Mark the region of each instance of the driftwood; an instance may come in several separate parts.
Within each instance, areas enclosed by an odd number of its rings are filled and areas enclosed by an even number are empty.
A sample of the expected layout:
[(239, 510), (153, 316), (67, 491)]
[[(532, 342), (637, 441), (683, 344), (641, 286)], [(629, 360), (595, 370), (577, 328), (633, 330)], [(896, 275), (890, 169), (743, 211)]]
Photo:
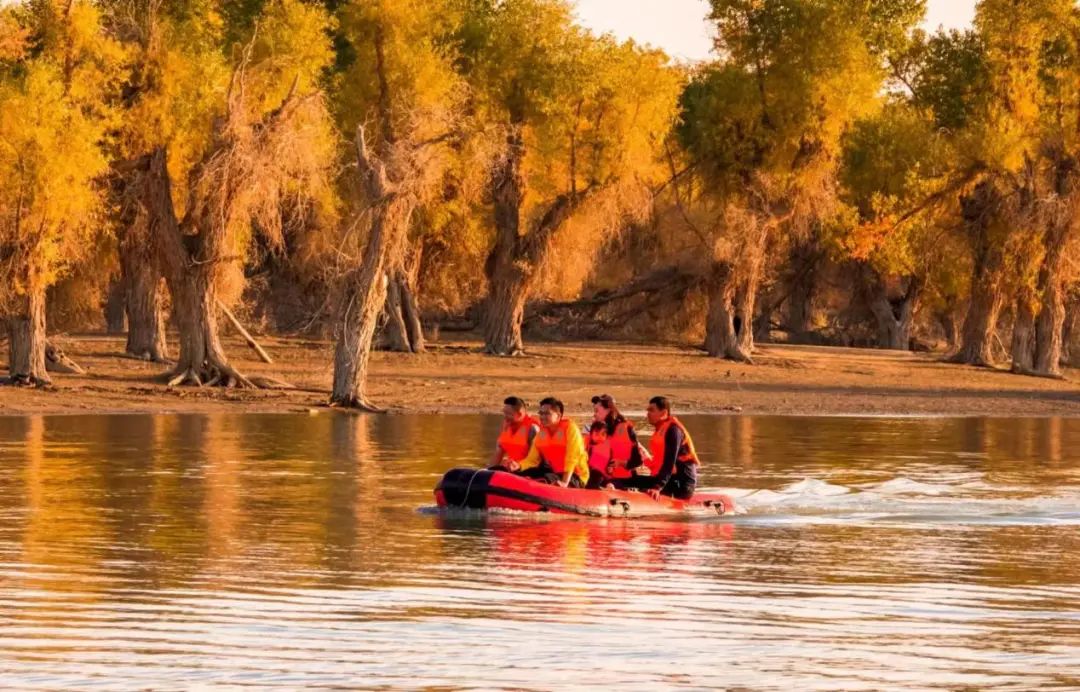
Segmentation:
[(218, 299), (217, 304), (219, 308), (239, 334), (244, 338), (248, 346), (255, 350), (258, 355), (263, 362), (271, 365), (273, 361), (269, 355), (242, 325), (232, 312)]
[(47, 371), (65, 374), (72, 374), (81, 375), (86, 374), (86, 370), (68, 357), (60, 347), (51, 342), (47, 342), (45, 349), (46, 367)]
[(620, 327), (634, 318), (683, 301), (691, 289), (700, 285), (703, 279), (697, 271), (683, 266), (674, 265), (662, 268), (637, 279), (618, 289), (606, 290), (576, 301), (540, 303), (530, 306), (525, 318), (526, 323), (548, 320), (571, 319), (584, 337), (595, 337), (601, 335), (604, 331)]

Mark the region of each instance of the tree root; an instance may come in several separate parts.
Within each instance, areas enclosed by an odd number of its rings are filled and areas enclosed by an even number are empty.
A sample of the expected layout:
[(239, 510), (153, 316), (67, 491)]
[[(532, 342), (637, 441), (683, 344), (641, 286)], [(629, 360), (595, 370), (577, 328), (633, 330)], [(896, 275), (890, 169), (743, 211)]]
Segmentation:
[(483, 353), (493, 356), (511, 358), (524, 356), (526, 352), (522, 349), (516, 348), (509, 352), (505, 352), (489, 346), (484, 348)]
[(345, 398), (332, 398), (327, 405), (329, 408), (340, 409), (350, 409), (366, 413), (379, 414), (386, 414), (387, 410), (378, 407), (359, 397), (352, 396)]
[(997, 366), (991, 362), (987, 362), (981, 358), (973, 359), (969, 358), (967, 354), (962, 351), (944, 358), (940, 361), (946, 364), (967, 365), (974, 367), (990, 369), (997, 369)]
[(740, 350), (730, 352), (724, 357), (730, 361), (751, 365), (755, 364), (752, 356)]
[(1062, 374), (1056, 373), (1043, 372), (1035, 369), (1022, 367), (1013, 366), (1010, 371), (1013, 374), (1022, 376), (1061, 381), (1065, 381), (1066, 377)]
[(53, 382), (47, 378), (39, 378), (28, 375), (19, 374), (4, 378), (0, 378), (0, 385), (24, 388), (35, 388), (39, 389), (52, 388)]
[(165, 375), (167, 386), (172, 387), (183, 386), (233, 388), (238, 389), (295, 389), (293, 385), (280, 379), (269, 377), (247, 377), (231, 366), (225, 364), (208, 362), (201, 368), (197, 370), (190, 367), (179, 368)]
[(707, 348), (703, 349), (709, 357), (728, 361), (750, 365), (755, 365), (754, 361), (751, 355), (747, 353), (740, 348), (736, 347), (732, 347), (715, 353)]
[(173, 364), (174, 361), (149, 351), (144, 351), (140, 353), (128, 351), (124, 354), (130, 358), (141, 361), (162, 364)]

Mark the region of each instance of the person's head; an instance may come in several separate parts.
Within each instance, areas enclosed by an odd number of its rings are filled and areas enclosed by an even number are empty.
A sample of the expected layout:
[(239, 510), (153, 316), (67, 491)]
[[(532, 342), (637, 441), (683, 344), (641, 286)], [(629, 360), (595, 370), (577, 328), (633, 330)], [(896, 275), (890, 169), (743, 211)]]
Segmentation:
[(563, 417), (564, 409), (564, 403), (553, 397), (544, 398), (540, 403), (539, 416), (542, 424), (549, 426), (553, 426), (559, 423)]
[(602, 423), (607, 427), (609, 434), (614, 432), (616, 425), (624, 419), (621, 414), (613, 397), (607, 394), (604, 394), (592, 397), (592, 402), (594, 409), (594, 423)]
[(503, 414), (505, 420), (509, 422), (518, 422), (525, 418), (527, 414), (527, 405), (521, 398), (514, 396), (504, 399)]
[(670, 416), (671, 406), (669, 398), (661, 396), (657, 396), (650, 399), (647, 409), (647, 418), (650, 424), (655, 426)]

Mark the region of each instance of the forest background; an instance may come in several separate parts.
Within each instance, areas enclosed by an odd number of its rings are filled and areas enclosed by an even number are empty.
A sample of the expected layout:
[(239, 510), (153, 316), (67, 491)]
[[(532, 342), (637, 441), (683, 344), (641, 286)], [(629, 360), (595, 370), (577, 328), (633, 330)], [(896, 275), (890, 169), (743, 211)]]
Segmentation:
[(416, 354), (448, 331), (473, 330), (493, 356), (520, 355), (532, 339), (598, 339), (701, 346), (711, 357), (750, 363), (759, 344), (782, 342), (937, 352), (957, 365), (1006, 366), (1014, 373), (1057, 378), (1080, 356), (1077, 202), (1080, 198), (1080, 16), (1073, 1), (981, 1), (971, 30), (925, 32), (923, 0), (711, 0), (717, 59), (688, 67), (656, 50), (588, 32), (561, 0), (243, 0), (32, 0), (0, 7), (0, 314), (6, 326), (11, 383), (47, 385), (52, 370), (79, 370), (58, 351), (56, 334), (92, 330), (126, 333), (126, 354), (157, 364), (172, 387), (280, 388), (287, 382), (240, 371), (221, 337), (221, 320), (264, 334), (332, 339), (332, 403), (369, 409), (368, 378), (373, 347)]

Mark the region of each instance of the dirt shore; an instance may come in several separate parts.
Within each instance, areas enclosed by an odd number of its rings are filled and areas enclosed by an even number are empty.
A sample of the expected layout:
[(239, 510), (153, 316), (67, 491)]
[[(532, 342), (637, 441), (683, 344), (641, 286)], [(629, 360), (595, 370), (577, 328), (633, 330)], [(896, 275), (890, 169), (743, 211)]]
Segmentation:
[[(461, 413), (493, 411), (508, 393), (521, 396), (534, 403), (547, 394), (560, 396), (575, 413), (587, 412), (592, 394), (612, 393), (628, 412), (641, 412), (649, 396), (670, 395), (681, 412), (814, 415), (917, 415), (1080, 416), (1080, 371), (1070, 371), (1064, 381), (1016, 376), (1006, 372), (942, 364), (934, 355), (866, 350), (769, 345), (761, 347), (752, 366), (714, 360), (695, 350), (610, 343), (531, 343), (529, 356), (507, 359), (480, 355), (478, 342), (462, 340), (439, 343), (427, 355), (375, 354), (370, 388), (372, 400), (394, 412), (438, 412)], [(77, 413), (194, 412), (294, 412), (315, 409), (327, 401), (332, 373), (332, 343), (267, 337), (262, 343), (276, 360), (272, 366), (258, 362), (240, 340), (226, 340), (230, 356), (244, 373), (279, 376), (299, 387), (291, 391), (251, 391), (165, 387), (159, 376), (166, 367), (123, 357), (123, 338), (89, 335), (61, 339), (65, 351), (89, 371), (85, 376), (53, 375), (55, 387), (41, 391), (0, 386), (0, 415)]]

